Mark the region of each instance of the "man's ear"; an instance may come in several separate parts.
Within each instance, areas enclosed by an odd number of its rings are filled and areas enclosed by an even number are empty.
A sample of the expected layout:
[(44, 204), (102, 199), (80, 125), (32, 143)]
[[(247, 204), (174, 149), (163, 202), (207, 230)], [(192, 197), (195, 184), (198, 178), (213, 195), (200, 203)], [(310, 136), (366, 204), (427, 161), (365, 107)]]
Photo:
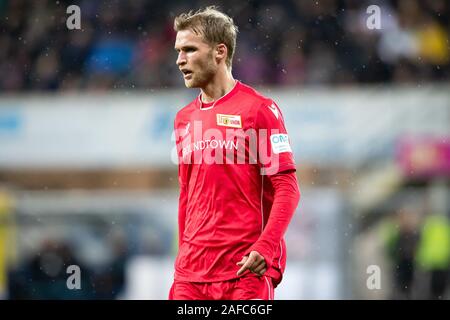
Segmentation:
[(216, 46), (216, 62), (218, 63), (223, 60), (225, 61), (227, 57), (228, 51), (228, 50), (225, 44), (221, 43)]

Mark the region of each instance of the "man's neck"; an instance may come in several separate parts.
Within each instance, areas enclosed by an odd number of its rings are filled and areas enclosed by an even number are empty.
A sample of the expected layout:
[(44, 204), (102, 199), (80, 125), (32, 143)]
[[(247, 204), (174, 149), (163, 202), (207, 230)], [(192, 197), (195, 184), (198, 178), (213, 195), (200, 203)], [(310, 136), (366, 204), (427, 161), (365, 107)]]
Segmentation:
[(220, 74), (211, 81), (206, 87), (201, 89), (201, 100), (205, 103), (209, 103), (214, 101), (222, 97), (228, 93), (235, 87), (236, 81), (233, 77), (230, 71), (227, 70), (227, 72), (222, 74), (222, 77)]

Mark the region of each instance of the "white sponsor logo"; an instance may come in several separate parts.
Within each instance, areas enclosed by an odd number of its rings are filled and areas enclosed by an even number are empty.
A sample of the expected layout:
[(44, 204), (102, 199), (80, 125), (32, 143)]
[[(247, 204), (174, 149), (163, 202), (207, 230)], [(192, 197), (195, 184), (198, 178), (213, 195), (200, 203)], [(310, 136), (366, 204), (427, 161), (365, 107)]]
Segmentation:
[(209, 140), (205, 140), (197, 141), (188, 145), (182, 149), (182, 156), (185, 157), (191, 153), (191, 152), (196, 151), (203, 150), (208, 148), (215, 149), (219, 148), (231, 150), (231, 149), (238, 150), (238, 142), (212, 139), (213, 140), (207, 139)]
[(270, 137), (270, 141), (272, 148), (273, 153), (277, 154), (285, 152), (292, 152), (289, 142), (289, 139), (287, 134), (272, 134)]
[(189, 127), (188, 134), (181, 139), (177, 139), (186, 132), (186, 127), (181, 125), (172, 136), (173, 141), (177, 138), (176, 145), (172, 151), (171, 156), (174, 163), (191, 164), (261, 164), (261, 175), (276, 173), (279, 167), (279, 157), (277, 153), (291, 151), (290, 147), (288, 143), (288, 136), (285, 134), (280, 134), (279, 129), (259, 129), (249, 128), (245, 130), (241, 129), (228, 128), (224, 130), (217, 128), (209, 128), (203, 131), (202, 121), (193, 121)]

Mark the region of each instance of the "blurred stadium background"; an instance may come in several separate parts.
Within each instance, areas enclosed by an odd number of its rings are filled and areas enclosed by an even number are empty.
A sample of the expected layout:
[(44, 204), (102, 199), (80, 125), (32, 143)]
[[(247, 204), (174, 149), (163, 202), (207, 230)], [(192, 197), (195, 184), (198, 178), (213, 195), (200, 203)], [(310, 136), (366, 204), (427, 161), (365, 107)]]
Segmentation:
[[(180, 12), (216, 3), (234, 18), (240, 30), (233, 71), (234, 76), (277, 100), (283, 110), (295, 154), (302, 193), (301, 202), (287, 233), (288, 263), (284, 281), (275, 295), (279, 299), (358, 299), (449, 298), (447, 287), (450, 259), (449, 199), (450, 163), (450, 3), (444, 0), (372, 1), (346, 0), (212, 1), (14, 1), (0, 0), (0, 298), (8, 299), (166, 299), (172, 279), (174, 258), (176, 253), (177, 167), (173, 160), (172, 126), (175, 113), (198, 93), (185, 88), (175, 65), (173, 18)], [(73, 3), (81, 7), (81, 30), (66, 29), (67, 7)], [(67, 266), (80, 265), (82, 282), (80, 291), (66, 288)], [(375, 4), (381, 8), (381, 29), (367, 29), (367, 6)], [(369, 265), (380, 268), (380, 288), (369, 287), (371, 282)]]

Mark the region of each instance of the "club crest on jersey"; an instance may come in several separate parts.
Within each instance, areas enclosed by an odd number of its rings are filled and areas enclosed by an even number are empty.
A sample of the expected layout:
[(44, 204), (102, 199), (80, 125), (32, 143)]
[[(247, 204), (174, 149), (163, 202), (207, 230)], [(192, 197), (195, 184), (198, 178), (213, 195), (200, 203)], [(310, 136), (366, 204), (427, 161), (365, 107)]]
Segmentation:
[(235, 128), (242, 128), (242, 124), (241, 117), (240, 115), (230, 115), (222, 114), (218, 114), (216, 115), (217, 119), (217, 125), (222, 126), (230, 127)]

